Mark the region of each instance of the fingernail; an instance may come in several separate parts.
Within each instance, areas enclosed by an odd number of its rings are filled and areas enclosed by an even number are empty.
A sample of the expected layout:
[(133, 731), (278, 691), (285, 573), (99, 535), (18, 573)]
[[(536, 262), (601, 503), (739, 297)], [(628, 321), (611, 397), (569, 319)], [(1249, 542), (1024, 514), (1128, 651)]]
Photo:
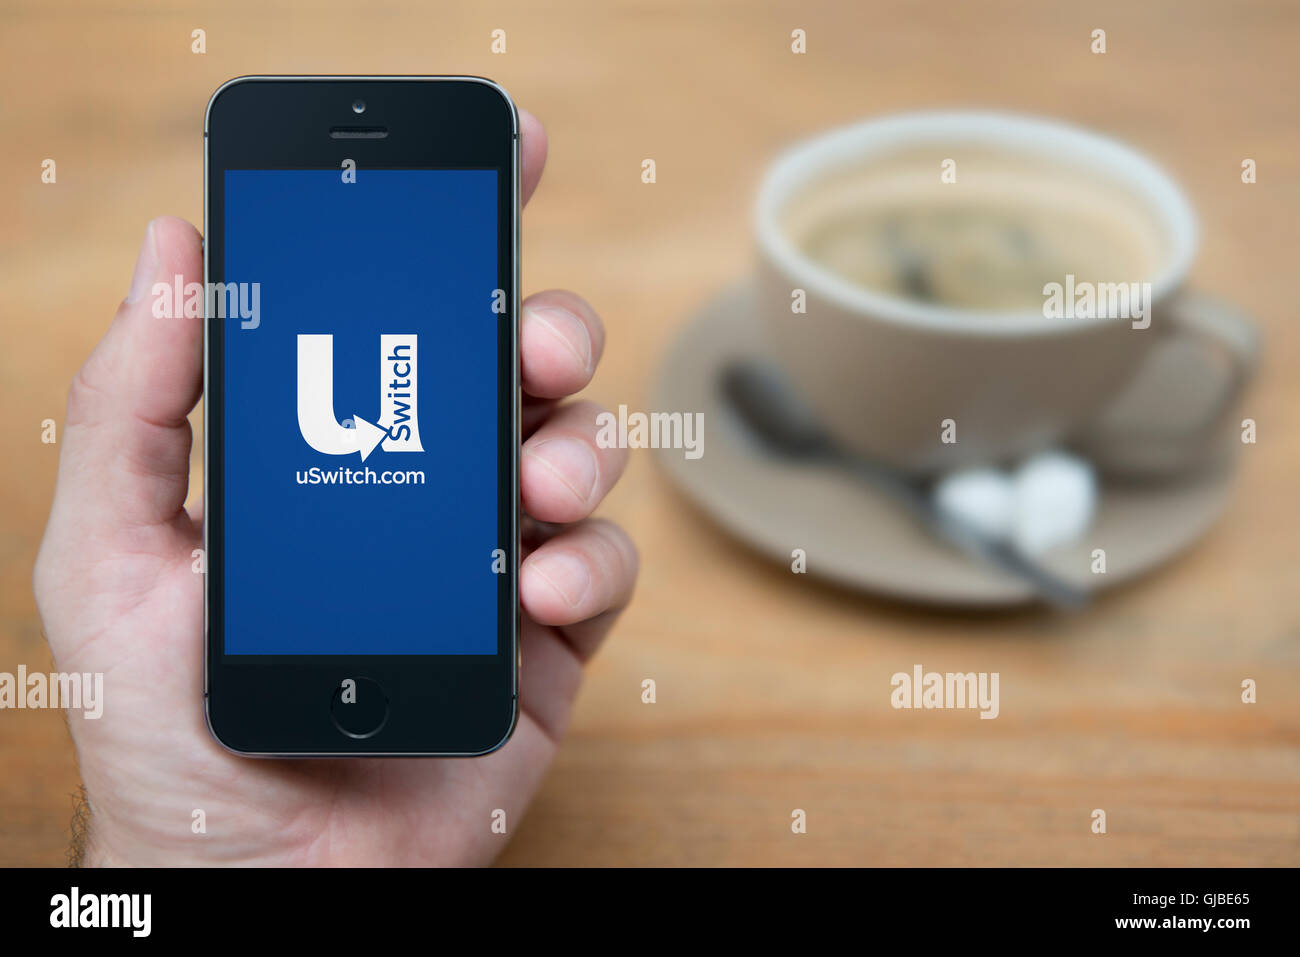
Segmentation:
[(543, 307), (528, 311), (531, 317), (541, 322), (553, 335), (557, 337), (574, 356), (586, 375), (590, 375), (592, 368), (592, 343), (586, 324), (575, 314), (557, 307)]
[(591, 585), (591, 576), (587, 562), (578, 557), (566, 552), (545, 553), (530, 561), (531, 568), (544, 578), (570, 607), (576, 607), (585, 597)]
[(545, 440), (529, 447), (528, 454), (550, 470), (584, 504), (590, 500), (596, 483), (598, 468), (594, 450), (587, 442), (572, 438), (555, 438)]
[(134, 303), (142, 299), (150, 289), (157, 272), (158, 260), (154, 230), (154, 221), (149, 222), (138, 256), (126, 301), (128, 303)]

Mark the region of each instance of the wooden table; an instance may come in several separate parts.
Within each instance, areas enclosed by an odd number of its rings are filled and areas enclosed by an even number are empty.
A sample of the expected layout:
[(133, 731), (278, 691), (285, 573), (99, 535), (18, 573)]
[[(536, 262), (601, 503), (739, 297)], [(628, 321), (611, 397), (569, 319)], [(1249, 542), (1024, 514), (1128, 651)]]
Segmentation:
[[(1300, 862), (1300, 590), (1296, 586), (1300, 329), (1294, 310), (1300, 171), (1295, 61), (1300, 9), (1288, 2), (1034, 4), (667, 2), (620, 5), (583, 0), (557, 10), (533, 4), (313, 3), (9, 3), (1, 15), (0, 296), (4, 328), (0, 562), (0, 671), (50, 664), (30, 593), (30, 572), (49, 501), (58, 447), (40, 444), (40, 420), (62, 417), (67, 382), (124, 295), (144, 222), (165, 211), (202, 221), (201, 115), (209, 93), (227, 77), (248, 73), (473, 73), (494, 76), (550, 128), (548, 173), (525, 219), (525, 288), (577, 288), (605, 314), (609, 348), (590, 396), (644, 409), (656, 361), (695, 306), (752, 265), (749, 208), (761, 169), (779, 147), (809, 133), (874, 114), (927, 106), (992, 106), (1055, 115), (1116, 134), (1155, 155), (1182, 180), (1201, 211), (1205, 238), (1194, 281), (1258, 315), (1268, 341), (1265, 368), (1245, 411), (1260, 423), (1227, 514), (1193, 552), (1079, 617), (1056, 622), (1034, 613), (959, 615), (902, 607), (835, 590), (750, 555), (684, 502), (641, 450), (603, 512), (627, 524), (643, 550), (638, 598), (591, 670), (567, 744), (502, 861), (509, 864), (871, 864), (1294, 865)], [(0, 863), (61, 863), (77, 769), (61, 714), (0, 712)], [(897, 712), (888, 707), (889, 675), (918, 661), (937, 671), (1000, 671), (1002, 716), (981, 722), (968, 712)], [(39, 183), (43, 158), (57, 159), (57, 185)], [(1108, 834), (1091, 834), (1091, 809), (1108, 811)], [(1258, 184), (1239, 182), (1244, 157), (1258, 161)], [(490, 31), (507, 30), (507, 54), (490, 54)], [(1258, 704), (1240, 703), (1240, 682), (1258, 681)], [(793, 808), (808, 812), (808, 834), (791, 834)], [(790, 53), (792, 29), (807, 30), (807, 54)], [(1106, 29), (1108, 53), (1090, 53), (1092, 29)], [(658, 703), (640, 703), (644, 677), (657, 680)], [(657, 184), (640, 182), (642, 159), (657, 160)], [(190, 53), (192, 29), (206, 29), (207, 53)]]

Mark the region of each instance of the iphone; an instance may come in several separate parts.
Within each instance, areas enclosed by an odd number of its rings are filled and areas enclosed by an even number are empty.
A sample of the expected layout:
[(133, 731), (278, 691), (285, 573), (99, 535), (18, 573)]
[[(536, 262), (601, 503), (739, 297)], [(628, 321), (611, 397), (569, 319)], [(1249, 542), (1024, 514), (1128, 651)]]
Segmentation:
[(212, 735), (232, 752), (271, 756), (472, 756), (504, 744), (516, 722), (518, 677), (518, 237), (520, 154), (518, 112), (500, 85), (475, 77), (243, 77), (222, 85), (208, 103), (205, 127), (205, 707)]

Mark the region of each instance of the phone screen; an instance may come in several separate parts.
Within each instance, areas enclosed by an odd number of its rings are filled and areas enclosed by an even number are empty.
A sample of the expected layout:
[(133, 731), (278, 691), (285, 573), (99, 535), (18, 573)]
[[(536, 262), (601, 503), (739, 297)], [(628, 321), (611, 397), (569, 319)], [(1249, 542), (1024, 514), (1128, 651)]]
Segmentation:
[(229, 655), (490, 655), (498, 653), (498, 576), (492, 573), (499, 535), (499, 304), (498, 170), (489, 169), (333, 169), (228, 169), (224, 171), (224, 276), (239, 287), (223, 322), (224, 367), (223, 418), (224, 651)]

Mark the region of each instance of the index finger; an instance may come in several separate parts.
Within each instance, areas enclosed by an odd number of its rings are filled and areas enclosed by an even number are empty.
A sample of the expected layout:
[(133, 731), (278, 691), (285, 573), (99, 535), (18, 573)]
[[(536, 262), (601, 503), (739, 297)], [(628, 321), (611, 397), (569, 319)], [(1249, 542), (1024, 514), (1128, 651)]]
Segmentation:
[(543, 126), (535, 116), (526, 110), (518, 108), (520, 128), (522, 169), (521, 174), (522, 203), (526, 204), (539, 183), (547, 157), (548, 146), (547, 135)]

